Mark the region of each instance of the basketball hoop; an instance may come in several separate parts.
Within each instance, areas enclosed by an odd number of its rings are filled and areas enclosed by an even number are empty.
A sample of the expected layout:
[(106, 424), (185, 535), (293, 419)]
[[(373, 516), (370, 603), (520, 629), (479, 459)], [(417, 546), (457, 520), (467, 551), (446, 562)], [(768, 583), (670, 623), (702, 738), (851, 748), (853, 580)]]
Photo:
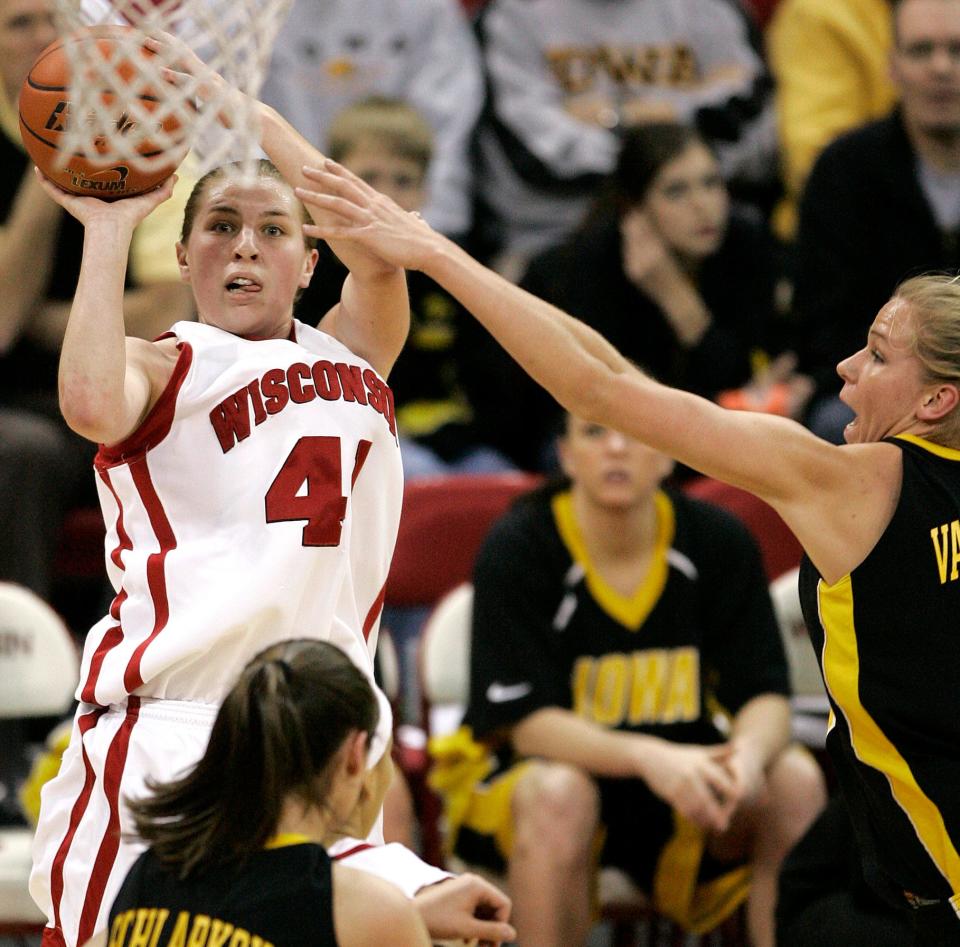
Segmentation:
[[(59, 33), (74, 40), (63, 45), (70, 61), (69, 114), (61, 141), (61, 156), (75, 155), (131, 165), (146, 171), (169, 159), (170, 151), (191, 149), (199, 159), (200, 173), (232, 160), (251, 165), (261, 155), (255, 102), (268, 64), (272, 47), (292, 0), (82, 0), (55, 0)], [(221, 88), (200, 92), (197, 81), (170, 82), (168, 70), (178, 70), (175, 52), (169, 46), (147, 53), (143, 47), (143, 37), (158, 32), (173, 34), (227, 81)], [(89, 27), (90, 41), (77, 42), (76, 32)], [(97, 34), (110, 37), (111, 43), (96, 43)]]

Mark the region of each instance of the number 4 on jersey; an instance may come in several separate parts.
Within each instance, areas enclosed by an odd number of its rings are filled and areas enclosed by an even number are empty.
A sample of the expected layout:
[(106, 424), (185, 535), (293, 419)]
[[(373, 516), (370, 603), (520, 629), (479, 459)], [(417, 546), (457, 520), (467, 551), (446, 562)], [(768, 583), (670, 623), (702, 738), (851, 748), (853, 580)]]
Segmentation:
[[(271, 523), (302, 520), (307, 521), (302, 534), (302, 541), (304, 546), (337, 546), (340, 542), (343, 520), (346, 514), (347, 498), (342, 495), (342, 473), (341, 442), (339, 438), (330, 436), (304, 436), (299, 439), (279, 471), (265, 496), (266, 522)], [(366, 450), (358, 451), (358, 462), (362, 463), (361, 456), (365, 457)]]

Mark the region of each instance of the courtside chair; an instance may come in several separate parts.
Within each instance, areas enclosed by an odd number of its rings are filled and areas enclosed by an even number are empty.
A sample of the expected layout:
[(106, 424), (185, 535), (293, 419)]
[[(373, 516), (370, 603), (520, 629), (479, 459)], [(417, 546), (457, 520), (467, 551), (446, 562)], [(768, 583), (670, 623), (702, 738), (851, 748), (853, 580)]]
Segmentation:
[[(452, 590), (438, 603), (425, 624), (420, 637), (419, 669), (423, 709), (422, 724), (427, 738), (452, 733), (460, 724), (469, 694), (469, 662), (473, 599), (473, 586), (464, 582)], [(614, 947), (740, 947), (746, 942), (742, 927), (742, 912), (738, 912), (716, 931), (701, 936), (689, 935), (670, 921), (651, 910), (644, 895), (625, 873), (613, 868), (605, 868), (600, 871), (599, 896), (601, 919), (609, 923)], [(431, 816), (433, 824), (423, 824), (424, 844), (431, 844), (431, 854), (442, 851), (442, 808), (435, 796), (436, 804)], [(470, 870), (486, 876), (503, 888), (506, 879), (489, 876), (489, 872), (455, 861), (452, 870)]]
[(440, 476), (414, 480), (405, 487), (402, 512), (395, 551), (385, 591), (385, 605), (399, 607), (434, 606), (444, 594), (463, 582), (471, 580), (476, 555), (490, 527), (519, 495), (532, 489), (542, 482), (542, 477), (522, 472), (493, 474)]
[(417, 818), (424, 836), (424, 858), (437, 864), (441, 855), (435, 832), (440, 803), (425, 784), (427, 761), (424, 731), (419, 723), (420, 714), (419, 675), (416, 670), (419, 635), (426, 615), (448, 591), (471, 579), (477, 553), (490, 528), (517, 497), (541, 484), (542, 477), (522, 472), (488, 474), (461, 474), (418, 479), (406, 484), (395, 552), (385, 589), (385, 613), (382, 627), (392, 633), (399, 659), (402, 716), (409, 720), (395, 731), (396, 760), (407, 779), (413, 797)]
[[(0, 583), (0, 717), (7, 719), (64, 716), (70, 711), (79, 675), (79, 658), (77, 648), (66, 626), (53, 609), (26, 588), (10, 583)], [(30, 898), (27, 885), (31, 863), (32, 829), (21, 827), (0, 828), (0, 937), (25, 937), (41, 933), (46, 919)]]

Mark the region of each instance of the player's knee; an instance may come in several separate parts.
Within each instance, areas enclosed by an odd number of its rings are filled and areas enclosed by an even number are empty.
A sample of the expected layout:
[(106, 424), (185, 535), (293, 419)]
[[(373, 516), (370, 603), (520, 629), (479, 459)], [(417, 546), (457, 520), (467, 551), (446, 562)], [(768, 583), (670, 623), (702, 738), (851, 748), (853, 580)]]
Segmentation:
[(576, 767), (558, 763), (539, 763), (532, 766), (518, 782), (512, 801), (512, 813), (518, 842), (527, 836), (536, 839), (536, 844), (550, 849), (556, 857), (577, 857), (588, 850), (598, 823), (599, 799), (596, 785), (590, 776)]
[(771, 815), (779, 825), (780, 832), (790, 846), (804, 832), (825, 806), (827, 797), (826, 785), (823, 771), (810, 752), (802, 747), (794, 745), (787, 748), (775, 761), (768, 774)]

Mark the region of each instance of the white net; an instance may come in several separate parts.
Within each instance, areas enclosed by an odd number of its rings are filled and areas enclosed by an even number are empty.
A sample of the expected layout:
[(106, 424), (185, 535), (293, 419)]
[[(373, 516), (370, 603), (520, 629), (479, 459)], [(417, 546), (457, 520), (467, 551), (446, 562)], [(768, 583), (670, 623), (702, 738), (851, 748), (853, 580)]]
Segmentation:
[[(70, 68), (69, 115), (60, 144), (61, 160), (75, 154), (103, 163), (125, 162), (146, 172), (175, 163), (190, 148), (197, 156), (201, 172), (228, 161), (251, 162), (260, 155), (254, 100), (262, 83), (276, 36), (293, 0), (82, 0), (56, 0), (58, 24)], [(199, 58), (228, 81), (225, 87), (198, 95), (198, 81), (181, 73), (173, 46), (149, 53), (142, 46), (143, 36), (159, 31), (175, 35), (194, 51)], [(178, 73), (179, 81), (171, 82), (167, 67)], [(229, 116), (229, 130), (221, 122), (221, 116)], [(249, 99), (235, 95), (235, 90), (248, 94)]]

